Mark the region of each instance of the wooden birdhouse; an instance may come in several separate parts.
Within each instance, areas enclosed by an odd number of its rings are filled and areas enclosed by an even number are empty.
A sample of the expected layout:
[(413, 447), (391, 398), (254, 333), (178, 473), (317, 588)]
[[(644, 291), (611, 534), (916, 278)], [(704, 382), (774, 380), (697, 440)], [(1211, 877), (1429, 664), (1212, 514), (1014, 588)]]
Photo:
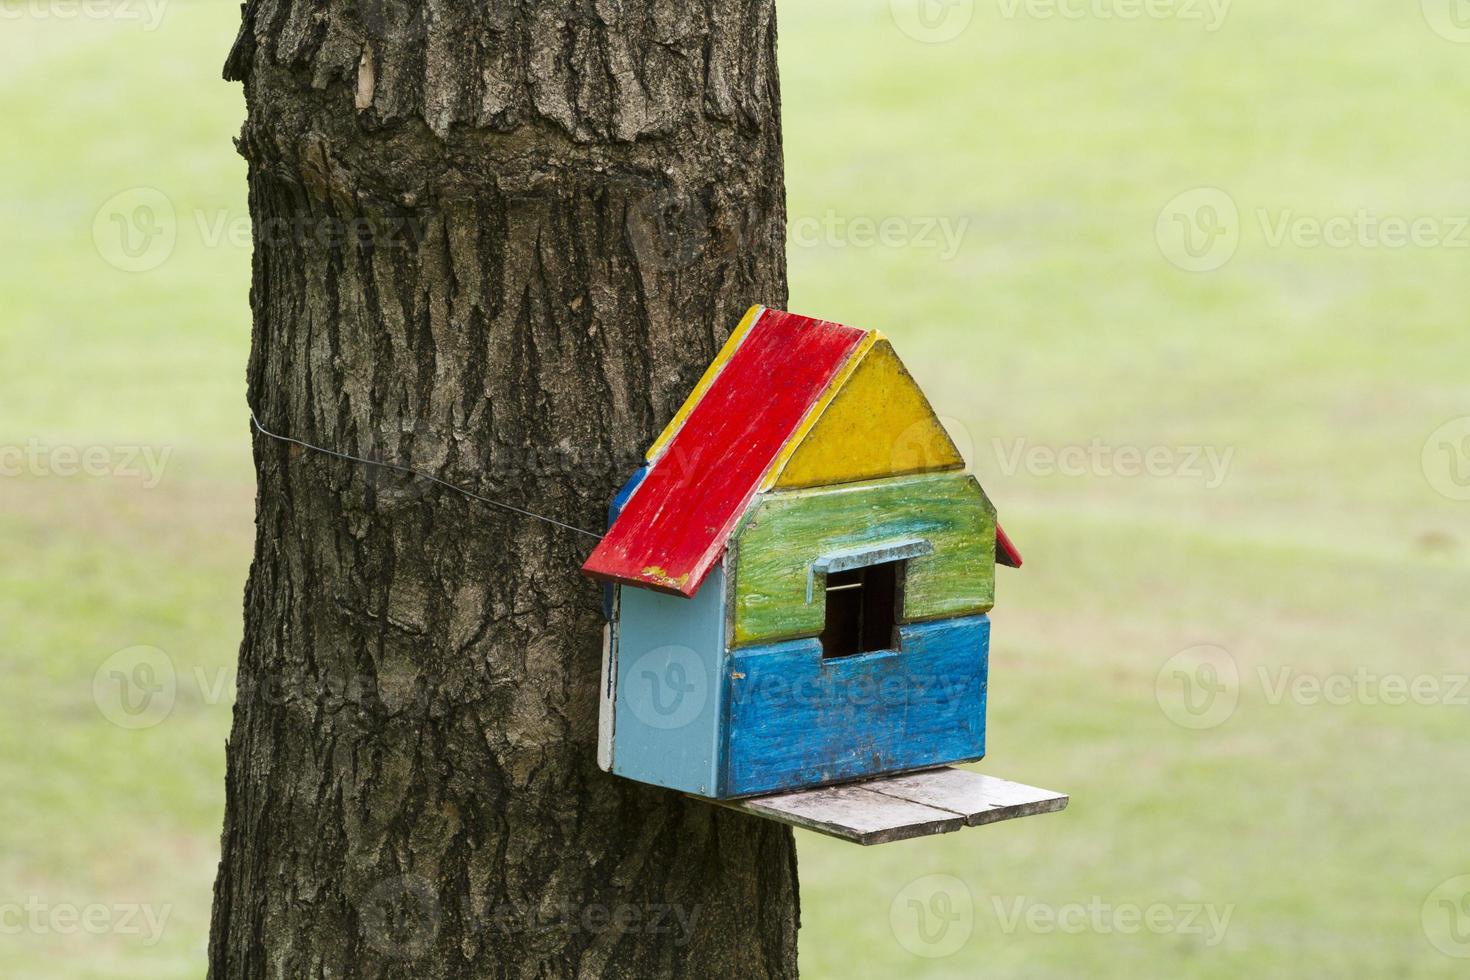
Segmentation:
[(884, 335), (761, 307), (751, 309), (611, 506), (610, 529), (582, 569), (608, 585), (599, 765), (621, 776), (722, 801), (870, 780), (984, 757), (989, 648), (996, 564), (1019, 566), (1022, 560), (997, 523), (995, 509)]

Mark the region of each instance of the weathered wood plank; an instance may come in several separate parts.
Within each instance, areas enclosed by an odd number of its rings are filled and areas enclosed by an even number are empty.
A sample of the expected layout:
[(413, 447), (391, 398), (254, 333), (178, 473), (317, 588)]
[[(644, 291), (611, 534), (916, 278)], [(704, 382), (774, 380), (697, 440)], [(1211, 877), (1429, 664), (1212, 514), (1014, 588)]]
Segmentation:
[(1063, 810), (1070, 800), (1066, 795), (964, 770), (944, 768), (901, 776), (886, 777), (845, 785), (720, 803), (733, 809), (864, 845), (869, 845), (952, 832), (959, 829)]
[[(931, 543), (934, 553), (908, 561), (902, 617), (907, 622), (987, 613), (994, 604), (995, 510), (974, 477), (963, 473), (940, 473), (761, 495), (736, 532), (733, 637), (736, 647), (820, 634), (826, 612), (822, 602), (808, 600), (808, 578), (815, 563), (832, 554), (919, 540)], [(815, 594), (821, 595), (824, 581), (816, 582)]]
[(873, 792), (859, 785), (835, 787), (752, 799), (736, 805), (741, 810), (865, 845), (869, 845), (952, 832), (965, 826), (964, 819), (957, 814)]
[(963, 816), (970, 827), (998, 821), (1064, 809), (1069, 801), (1066, 795), (966, 770), (947, 768), (874, 780), (870, 786), (872, 791), (907, 801), (950, 811)]
[(939, 421), (929, 403), (886, 339), (877, 339), (823, 410), (808, 434), (790, 452), (790, 457), (767, 482), (781, 489), (813, 487), (928, 472), (962, 469), (966, 463)]
[[(599, 716), (597, 758), (599, 767), (606, 772), (613, 769), (616, 707), (617, 651), (616, 646), (617, 624), (611, 620), (604, 625), (603, 644), (603, 654), (600, 678), (599, 699)], [(617, 601), (615, 596), (612, 602), (613, 611), (616, 612)]]

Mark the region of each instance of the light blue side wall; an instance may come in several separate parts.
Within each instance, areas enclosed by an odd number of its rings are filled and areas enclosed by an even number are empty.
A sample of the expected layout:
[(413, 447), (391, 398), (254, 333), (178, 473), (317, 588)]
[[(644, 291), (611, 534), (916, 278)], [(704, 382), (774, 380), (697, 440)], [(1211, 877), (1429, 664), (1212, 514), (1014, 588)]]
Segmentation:
[(706, 796), (716, 795), (722, 704), (720, 695), (725, 642), (725, 581), (723, 568), (717, 566), (691, 600), (632, 587), (620, 588), (616, 659), (617, 680), (613, 742), (612, 771), (628, 778)]
[(729, 720), (719, 796), (724, 798), (785, 790), (976, 759), (985, 755), (985, 722), (990, 626), (988, 616), (977, 616), (900, 626), (901, 649), (822, 660), (820, 640), (811, 638), (737, 650), (727, 657), (723, 693)]

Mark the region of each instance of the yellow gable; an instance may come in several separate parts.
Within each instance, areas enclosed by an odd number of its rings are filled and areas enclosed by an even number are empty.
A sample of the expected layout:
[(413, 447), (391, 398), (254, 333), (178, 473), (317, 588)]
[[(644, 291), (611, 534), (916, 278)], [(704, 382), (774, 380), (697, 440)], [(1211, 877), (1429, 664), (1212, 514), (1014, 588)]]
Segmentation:
[(931, 405), (897, 357), (889, 342), (877, 335), (860, 350), (860, 359), (834, 386), (835, 390), (792, 450), (788, 448), (787, 461), (767, 483), (781, 489), (809, 487), (963, 468), (965, 461), (934, 414)]

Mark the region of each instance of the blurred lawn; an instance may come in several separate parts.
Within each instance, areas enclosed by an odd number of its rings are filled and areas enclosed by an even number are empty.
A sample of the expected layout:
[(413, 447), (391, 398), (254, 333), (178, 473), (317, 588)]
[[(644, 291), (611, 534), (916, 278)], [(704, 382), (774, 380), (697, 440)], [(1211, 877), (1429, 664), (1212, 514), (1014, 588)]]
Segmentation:
[[(1278, 675), (1463, 676), (1470, 630), (1470, 505), (1437, 492), (1420, 452), (1439, 425), (1470, 414), (1465, 231), (1454, 248), (1274, 245), (1269, 232), (1283, 215), (1431, 218), (1446, 237), (1470, 210), (1470, 120), (1463, 108), (1470, 47), (1434, 33), (1415, 2), (1291, 5), (1238, 1), (1215, 31), (1189, 19), (1047, 18), (1040, 3), (984, 1), (956, 39), (926, 44), (899, 30), (886, 0), (802, 1), (781, 10), (794, 309), (887, 331), (962, 441), (1029, 563), (1003, 577), (992, 663), (990, 756), (983, 769), (1074, 794), (1067, 814), (865, 851), (802, 835), (802, 966), (809, 977), (1464, 976), (1467, 964), (1435, 950), (1420, 919), (1435, 886), (1470, 871), (1465, 704), (1310, 703), (1272, 697)], [(253, 530), (244, 382), (249, 250), (215, 234), (246, 219), (243, 166), (229, 145), (244, 112), (238, 87), (217, 80), (238, 16), (235, 5), (180, 1), (166, 7), (160, 26), (59, 18), (9, 4), (0, 49), (6, 151), (0, 154), (0, 446), (169, 447), (164, 477), (0, 477), (2, 707), (0, 731), (0, 968), (7, 977), (199, 977), (221, 821), (230, 678)], [(1233, 455), (1218, 487), (1197, 476), (1068, 475), (1006, 462), (1021, 449), (1079, 447), (1204, 447)], [(116, 727), (94, 705), (92, 678), (114, 652), (140, 644), (165, 650), (178, 676), (178, 701), (166, 722), (139, 731)], [(1181, 192), (1222, 188), (1239, 211), (1239, 251), (1213, 272), (1181, 272), (1155, 240), (1160, 210)], [(143, 186), (164, 194), (178, 238), (166, 261), (147, 271), (124, 272), (100, 258), (92, 224), (113, 196)], [(1238, 710), (1203, 732), (1177, 726), (1166, 662), (1201, 643), (1225, 648), (1240, 672)], [(1222, 942), (1208, 928), (1124, 932), (1126, 908), (1231, 911)], [(108, 930), (13, 928), (34, 904), (108, 907)], [(947, 940), (917, 941), (909, 898), (929, 902), (939, 881), (958, 902)], [(1016, 908), (1063, 914), (1075, 905), (1112, 907), (1064, 929), (1010, 921)], [(137, 903), (167, 917), (159, 940), (119, 927), (114, 907)], [(959, 236), (957, 250), (929, 246), (928, 218)], [(891, 221), (888, 244), (874, 243), (852, 220)], [(896, 18), (931, 38), (958, 22), (918, 21)], [(1124, 9), (1104, 0), (1070, 10)]]

